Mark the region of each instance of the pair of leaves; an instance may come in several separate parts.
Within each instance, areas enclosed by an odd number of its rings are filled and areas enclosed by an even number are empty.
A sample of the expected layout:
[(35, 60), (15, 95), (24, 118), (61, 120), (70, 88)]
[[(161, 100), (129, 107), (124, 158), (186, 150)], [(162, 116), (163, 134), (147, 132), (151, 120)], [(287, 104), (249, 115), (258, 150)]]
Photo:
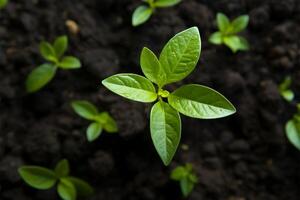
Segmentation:
[(290, 89), (291, 83), (292, 85), (292, 81), (291, 77), (286, 77), (283, 82), (279, 85), (279, 91), (281, 95), (285, 100), (289, 102), (293, 101), (294, 97), (294, 92)]
[(92, 104), (90, 102), (86, 101), (73, 101), (71, 104), (75, 112), (80, 116), (88, 120), (93, 121), (89, 126), (87, 129), (87, 140), (91, 142), (97, 139), (101, 134), (103, 129), (107, 132), (110, 133), (114, 133), (118, 131), (117, 125), (114, 119), (106, 112), (99, 113), (98, 109)]
[(5, 8), (8, 2), (8, 0), (0, 0), (0, 9)]
[(135, 10), (132, 16), (132, 25), (134, 26), (138, 26), (144, 23), (148, 20), (149, 20), (151, 16), (154, 12), (155, 8), (171, 7), (179, 3), (182, 0), (145, 0), (144, 2), (148, 3), (148, 5), (142, 5), (135, 9)]
[(64, 200), (75, 200), (79, 196), (83, 196), (83, 197), (91, 195), (93, 192), (93, 188), (89, 184), (82, 180), (68, 175), (70, 171), (68, 161), (64, 159), (57, 164), (54, 170), (51, 170), (47, 168), (36, 166), (24, 166), (20, 167), (18, 171), (20, 175), (25, 182), (32, 187), (36, 189), (45, 190), (52, 188), (57, 182), (57, 191), (60, 197)]

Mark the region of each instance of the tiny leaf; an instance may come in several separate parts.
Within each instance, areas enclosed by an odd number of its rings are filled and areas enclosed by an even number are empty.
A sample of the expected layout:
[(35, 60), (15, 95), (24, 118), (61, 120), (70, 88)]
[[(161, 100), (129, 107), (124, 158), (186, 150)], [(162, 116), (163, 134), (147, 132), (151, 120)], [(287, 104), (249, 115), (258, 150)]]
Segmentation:
[(158, 0), (154, 2), (154, 6), (157, 7), (170, 7), (175, 5), (181, 2), (181, 0)]
[(209, 37), (209, 41), (212, 43), (217, 45), (222, 44), (223, 40), (222, 38), (222, 34), (220, 32), (216, 32), (214, 33)]
[(289, 120), (287, 123), (285, 128), (287, 137), (290, 142), (299, 150), (300, 150), (300, 129), (299, 125), (296, 120)]
[(63, 58), (61, 62), (59, 62), (58, 66), (63, 69), (76, 69), (81, 67), (81, 63), (79, 59), (75, 57), (71, 56), (67, 56)]
[(60, 177), (64, 177), (69, 175), (70, 169), (68, 160), (64, 159), (62, 160), (56, 165), (55, 170), (54, 170), (57, 176)]
[(249, 22), (249, 16), (247, 15), (243, 15), (239, 17), (232, 21), (234, 22), (231, 23), (231, 27), (230, 32), (227, 33), (231, 34), (235, 34), (240, 32), (246, 28)]
[(221, 32), (225, 32), (230, 25), (230, 21), (227, 16), (222, 13), (218, 13), (217, 16), (217, 23), (218, 27)]
[(134, 26), (138, 26), (144, 23), (151, 17), (152, 13), (153, 12), (151, 8), (147, 6), (139, 6), (134, 12), (132, 18), (132, 25)]
[(93, 190), (92, 186), (91, 186), (86, 182), (78, 178), (72, 177), (68, 177), (65, 179), (67, 179), (72, 182), (76, 189), (78, 196), (84, 196), (82, 197), (91, 196), (89, 195), (93, 194), (94, 190)]
[(45, 59), (52, 62), (57, 62), (58, 60), (56, 56), (56, 55), (55, 51), (53, 47), (50, 43), (46, 42), (42, 41), (44, 42), (41, 42), (39, 48), (40, 46), (40, 52), (44, 59)]
[(104, 130), (109, 133), (114, 133), (118, 131), (118, 129), (116, 121), (110, 116), (108, 112), (104, 112), (100, 113), (96, 118), (96, 122), (97, 121), (101, 124), (102, 124)]
[(0, 0), (0, 9), (4, 8), (4, 6), (5, 8), (8, 2), (8, 0)]
[(74, 185), (69, 179), (65, 178), (61, 178), (59, 183), (57, 187), (57, 190), (60, 197), (64, 200), (76, 200), (76, 195), (77, 197), (76, 190), (76, 189)]
[(58, 37), (55, 41), (53, 47), (54, 45), (54, 49), (57, 56), (57, 58), (59, 58), (66, 52), (68, 45), (68, 40), (67, 36), (62, 36)]
[(194, 187), (194, 183), (188, 180), (188, 178), (185, 178), (181, 180), (180, 183), (181, 190), (183, 194), (184, 197), (188, 197), (188, 195), (192, 192)]
[(87, 138), (89, 142), (91, 142), (95, 140), (99, 137), (102, 132), (102, 125), (100, 123), (94, 122), (95, 123), (91, 123), (88, 128), (87, 131)]
[(224, 42), (232, 51), (232, 52), (236, 53), (239, 50), (247, 50), (249, 49), (249, 45), (248, 43), (243, 37), (232, 35), (233, 36), (228, 36), (224, 38)]
[(82, 101), (76, 100), (78, 101), (72, 101), (71, 105), (75, 112), (80, 116), (86, 119), (90, 120), (94, 120), (98, 112), (97, 108), (92, 104), (87, 101)]
[(178, 167), (177, 167), (172, 171), (171, 175), (171, 179), (174, 180), (179, 181), (185, 177), (186, 177), (186, 169), (184, 167), (180, 166)]

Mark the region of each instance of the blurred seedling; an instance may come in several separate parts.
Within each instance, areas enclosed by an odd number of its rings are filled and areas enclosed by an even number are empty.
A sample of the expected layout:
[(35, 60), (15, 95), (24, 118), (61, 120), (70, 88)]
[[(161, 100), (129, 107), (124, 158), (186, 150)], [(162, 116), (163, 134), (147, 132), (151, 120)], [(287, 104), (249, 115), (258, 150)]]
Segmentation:
[(0, 9), (1, 9), (5, 8), (8, 3), (8, 0), (0, 0)]
[(289, 102), (293, 101), (294, 97), (294, 93), (291, 89), (290, 86), (291, 88), (292, 81), (291, 76), (290, 78), (289, 76), (285, 78), (283, 82), (279, 85), (279, 88), (278, 88), (281, 95), (285, 100)]

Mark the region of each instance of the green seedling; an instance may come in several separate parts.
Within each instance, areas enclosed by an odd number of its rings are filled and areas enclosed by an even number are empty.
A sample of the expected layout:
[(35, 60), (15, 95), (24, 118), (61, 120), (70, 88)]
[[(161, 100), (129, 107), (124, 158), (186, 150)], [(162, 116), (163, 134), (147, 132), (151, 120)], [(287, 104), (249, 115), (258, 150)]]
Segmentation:
[(289, 120), (286, 124), (285, 128), (286, 132), (286, 135), (289, 141), (299, 150), (300, 150), (300, 104), (298, 104), (297, 107), (298, 110), (296, 114), (294, 114), (293, 118)]
[(249, 22), (249, 16), (247, 15), (243, 15), (235, 19), (231, 22), (230, 21), (227, 16), (226, 16), (222, 13), (218, 13), (217, 16), (217, 26), (218, 24), (219, 31), (214, 33), (210, 36), (209, 41), (214, 44), (219, 45), (223, 44), (227, 46), (235, 53), (239, 50), (249, 50), (249, 44), (247, 40), (243, 37), (238, 35), (237, 34), (242, 31), (246, 28)]
[(0, 0), (0, 9), (1, 9), (5, 8), (8, 2), (8, 0)]
[(151, 135), (154, 145), (164, 164), (169, 165), (175, 153), (181, 138), (181, 121), (179, 113), (190, 117), (202, 119), (211, 119), (224, 117), (232, 114), (236, 111), (233, 105), (222, 95), (216, 91), (206, 86), (195, 84), (184, 85), (173, 92), (165, 91), (164, 86), (181, 80), (188, 76), (193, 71), (196, 66), (200, 56), (201, 46), (201, 41), (199, 31), (197, 27), (192, 27), (174, 36), (166, 45), (163, 49), (158, 59), (154, 53), (148, 48), (143, 48), (140, 59), (141, 68), (146, 77), (135, 74), (127, 73), (116, 74), (102, 81), (103, 85), (113, 92), (125, 98), (140, 102), (148, 103), (157, 101), (152, 108), (150, 116), (150, 127)]
[(64, 159), (59, 162), (56, 166), (54, 170), (38, 166), (23, 166), (18, 169), (18, 171), (22, 179), (30, 186), (36, 189), (42, 190), (46, 190), (50, 189), (56, 185), (59, 196), (64, 200), (76, 200), (77, 198), (90, 196), (93, 192), (93, 188), (86, 182), (78, 178), (69, 175), (70, 171), (69, 162)]
[(281, 95), (285, 100), (289, 102), (293, 101), (294, 97), (294, 92), (290, 89), (291, 83), (292, 85), (292, 81), (291, 76), (290, 78), (289, 76), (285, 78), (283, 82), (279, 85), (279, 88), (278, 88)]
[(75, 112), (80, 116), (88, 120), (92, 121), (92, 122), (87, 129), (86, 133), (88, 141), (91, 142), (97, 139), (101, 134), (103, 130), (103, 128), (106, 132), (110, 133), (114, 133), (118, 131), (118, 128), (115, 120), (110, 116), (108, 112), (102, 112), (100, 113), (96, 107), (92, 104), (87, 101), (72, 101), (71, 105)]
[(182, 193), (184, 197), (188, 197), (188, 196), (193, 190), (196, 183), (197, 185), (198, 179), (196, 174), (193, 170), (193, 168), (191, 164), (187, 164), (184, 166), (179, 166), (174, 169), (171, 173), (170, 179), (171, 177), (171, 179), (179, 182)]
[(26, 87), (27, 91), (31, 93), (39, 90), (52, 80), (58, 68), (65, 69), (65, 70), (74, 69), (80, 68), (81, 66), (80, 60), (78, 58), (71, 56), (64, 56), (68, 46), (68, 39), (65, 35), (57, 38), (53, 44), (44, 41), (40, 43), (40, 52), (42, 56), (47, 62), (34, 69), (28, 76), (26, 82)]
[(136, 8), (132, 16), (132, 25), (134, 26), (138, 26), (144, 23), (148, 20), (149, 20), (153, 13), (155, 12), (156, 8), (161, 8), (170, 7), (180, 3), (181, 0), (141, 0), (147, 4), (148, 5), (142, 5)]

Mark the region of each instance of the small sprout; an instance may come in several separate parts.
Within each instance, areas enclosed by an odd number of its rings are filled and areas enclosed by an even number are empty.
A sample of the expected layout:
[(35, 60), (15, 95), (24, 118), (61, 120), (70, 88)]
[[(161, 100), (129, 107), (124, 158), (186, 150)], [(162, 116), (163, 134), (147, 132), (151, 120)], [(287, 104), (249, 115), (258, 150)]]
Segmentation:
[(292, 81), (291, 76), (290, 78), (289, 76), (285, 78), (283, 82), (279, 85), (279, 88), (278, 88), (281, 95), (285, 100), (289, 102), (293, 101), (294, 97), (294, 92), (290, 89), (291, 83), (292, 85)]
[(209, 39), (210, 42), (217, 45), (225, 44), (227, 46), (235, 53), (239, 50), (249, 50), (249, 44), (247, 40), (243, 37), (238, 35), (237, 34), (242, 31), (246, 28), (249, 22), (249, 16), (247, 15), (243, 15), (235, 19), (234, 19), (231, 23), (227, 16), (222, 13), (218, 13), (217, 16), (217, 23), (219, 30), (219, 31), (212, 34)]
[(169, 7), (173, 6), (179, 3), (180, 3), (181, 0), (141, 0), (146, 3), (148, 4), (146, 5), (142, 5), (136, 8), (132, 16), (132, 25), (134, 26), (138, 26), (146, 22), (151, 16), (154, 12), (155, 12), (156, 8), (160, 8)]
[(286, 132), (286, 135), (289, 141), (299, 150), (300, 150), (300, 104), (298, 104), (297, 107), (298, 111), (297, 112), (293, 117), (293, 118), (289, 120), (286, 124), (285, 128)]
[(27, 91), (31, 93), (39, 90), (52, 80), (56, 72), (57, 68), (66, 69), (66, 70), (71, 69), (76, 69), (81, 67), (81, 64), (78, 58), (71, 56), (63, 56), (67, 49), (68, 45), (68, 40), (67, 36), (62, 36), (57, 38), (53, 44), (44, 41), (40, 43), (40, 52), (43, 58), (48, 62), (41, 65), (33, 70), (28, 76), (26, 82), (26, 87)]
[(62, 200), (75, 200), (79, 197), (85, 197), (90, 196), (93, 192), (93, 188), (86, 182), (78, 178), (70, 176), (69, 162), (65, 159), (62, 159), (56, 166), (54, 170), (42, 167), (36, 166), (23, 166), (18, 169), (18, 171), (22, 179), (30, 186), (36, 189), (42, 190), (46, 190), (51, 188), (57, 185), (57, 191)]
[(198, 179), (196, 174), (193, 170), (193, 168), (191, 164), (187, 164), (184, 166), (179, 166), (174, 169), (171, 173), (170, 179), (171, 177), (171, 179), (179, 182), (182, 193), (184, 197), (188, 197), (188, 196), (193, 190), (196, 183), (197, 185)]
[(190, 117), (202, 119), (214, 119), (228, 116), (236, 112), (234, 106), (222, 95), (216, 91), (206, 86), (195, 84), (191, 84), (185, 85), (172, 92), (168, 91), (162, 88), (168, 84), (180, 81), (186, 77), (193, 71), (196, 66), (200, 56), (201, 46), (201, 41), (199, 31), (197, 27), (192, 27), (174, 36), (166, 45), (163, 49), (159, 58), (148, 48), (144, 48), (141, 53), (140, 62), (142, 70), (146, 77), (130, 73), (123, 73), (114, 75), (103, 80), (102, 84), (111, 91), (125, 98), (140, 102), (148, 103), (157, 101), (152, 108), (150, 116), (150, 127), (151, 137), (155, 147), (164, 164), (169, 165), (176, 151), (180, 141), (181, 135), (181, 121), (179, 113)]
[(110, 116), (108, 112), (103, 112), (99, 113), (98, 109), (92, 104), (87, 101), (73, 101), (71, 104), (72, 107), (77, 114), (83, 118), (92, 121), (92, 122), (87, 129), (87, 133), (86, 131), (88, 141), (91, 142), (97, 139), (101, 134), (103, 129), (107, 132), (110, 133), (114, 133), (118, 131), (118, 128), (115, 120)]
[(8, 0), (0, 0), (0, 9), (1, 9), (5, 8), (8, 2)]

